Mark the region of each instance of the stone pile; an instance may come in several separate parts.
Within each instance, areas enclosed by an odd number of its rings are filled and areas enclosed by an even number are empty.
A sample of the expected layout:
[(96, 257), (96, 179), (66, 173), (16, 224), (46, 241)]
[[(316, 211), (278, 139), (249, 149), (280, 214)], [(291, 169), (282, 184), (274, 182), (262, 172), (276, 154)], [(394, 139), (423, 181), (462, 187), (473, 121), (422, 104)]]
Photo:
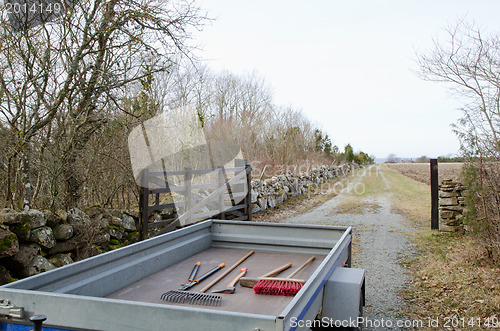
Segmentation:
[(318, 188), (321, 184), (326, 183), (333, 178), (341, 176), (348, 173), (353, 169), (361, 167), (356, 164), (345, 164), (337, 166), (322, 166), (318, 168), (314, 168), (310, 171), (306, 173), (296, 175), (288, 170), (283, 174), (272, 177), (266, 180), (256, 180), (252, 181), (252, 212), (256, 212), (270, 208), (275, 208), (277, 205), (282, 203), (290, 196), (304, 195)]
[(446, 179), (442, 181), (439, 187), (439, 198), (440, 220), (440, 229), (445, 231), (460, 232), (464, 231), (463, 219), (465, 208), (465, 198), (468, 192), (467, 187), (458, 182)]
[(110, 250), (121, 247), (126, 244), (138, 241), (140, 235), (136, 230), (136, 224), (138, 220), (138, 213), (107, 209), (94, 208), (84, 212), (76, 208), (63, 212), (54, 213), (47, 210), (42, 211), (33, 209), (20, 212), (7, 208), (0, 210), (0, 284), (37, 274), (46, 271)]

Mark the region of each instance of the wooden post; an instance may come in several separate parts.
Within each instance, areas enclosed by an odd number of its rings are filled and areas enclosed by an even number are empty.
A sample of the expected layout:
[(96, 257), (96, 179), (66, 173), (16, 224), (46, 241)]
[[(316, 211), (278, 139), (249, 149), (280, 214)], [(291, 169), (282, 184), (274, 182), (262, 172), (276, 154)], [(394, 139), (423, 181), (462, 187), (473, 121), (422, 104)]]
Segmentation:
[(141, 241), (148, 238), (148, 229), (149, 207), (149, 193), (150, 193), (148, 185), (147, 171), (146, 169), (142, 171), (139, 206), (140, 210), (140, 225), (141, 223), (140, 239)]
[(192, 170), (190, 167), (186, 167), (185, 170), (184, 187), (185, 185), (185, 212), (187, 212), (191, 209), (192, 205)]
[[(224, 213), (225, 207), (225, 195), (224, 191), (223, 191), (220, 196), (219, 201), (219, 212), (220, 210), (219, 218), (223, 220), (225, 220), (225, 211)], [(219, 182), (219, 187), (222, 187), (226, 185), (224, 175), (222, 166), (218, 168)]]
[[(237, 174), (241, 173), (241, 171), (245, 172), (245, 184), (239, 184), (232, 186), (234, 187), (234, 191), (239, 193), (244, 191), (245, 185), (246, 187), (248, 177), (247, 168), (247, 160), (241, 159), (235, 159), (235, 167), (242, 170), (238, 171), (235, 171), (234, 175), (236, 176)], [(242, 211), (247, 217), (247, 221), (248, 219), (248, 206), (247, 202), (248, 191), (244, 198), (240, 201), (239, 205), (244, 205)]]
[(251, 172), (252, 168), (251, 165), (247, 164), (247, 162), (245, 159), (245, 171), (247, 172), (246, 176), (247, 184), (247, 194), (245, 199), (246, 207), (247, 220), (252, 222), (252, 205), (251, 196), (252, 192), (251, 181)]
[(439, 201), (438, 192), (438, 164), (437, 159), (430, 159), (430, 165), (431, 187), (431, 229), (435, 230), (439, 230), (439, 220), (438, 199)]

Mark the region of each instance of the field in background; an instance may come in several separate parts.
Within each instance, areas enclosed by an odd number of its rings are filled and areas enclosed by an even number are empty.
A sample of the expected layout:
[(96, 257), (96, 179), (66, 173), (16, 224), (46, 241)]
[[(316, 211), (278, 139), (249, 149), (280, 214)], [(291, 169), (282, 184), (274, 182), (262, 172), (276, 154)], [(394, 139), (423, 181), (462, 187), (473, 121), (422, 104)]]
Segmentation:
[[(390, 168), (397, 171), (403, 175), (411, 178), (420, 182), (430, 185), (430, 167), (429, 163), (387, 163), (386, 165)], [(438, 171), (439, 183), (444, 179), (451, 179), (456, 181), (460, 180), (462, 168), (463, 163), (439, 163), (438, 166)]]

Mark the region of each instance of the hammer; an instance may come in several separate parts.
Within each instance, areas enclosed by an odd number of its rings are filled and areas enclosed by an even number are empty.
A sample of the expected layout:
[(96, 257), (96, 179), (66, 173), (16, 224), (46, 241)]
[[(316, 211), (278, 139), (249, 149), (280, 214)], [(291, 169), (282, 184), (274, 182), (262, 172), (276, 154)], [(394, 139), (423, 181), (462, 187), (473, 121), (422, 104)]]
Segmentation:
[(225, 289), (212, 291), (212, 293), (219, 293), (234, 294), (235, 292), (235, 285), (240, 279), (242, 277), (246, 274), (247, 270), (247, 268), (243, 268), (241, 269), (240, 270), (240, 274), (239, 274), (229, 283)]

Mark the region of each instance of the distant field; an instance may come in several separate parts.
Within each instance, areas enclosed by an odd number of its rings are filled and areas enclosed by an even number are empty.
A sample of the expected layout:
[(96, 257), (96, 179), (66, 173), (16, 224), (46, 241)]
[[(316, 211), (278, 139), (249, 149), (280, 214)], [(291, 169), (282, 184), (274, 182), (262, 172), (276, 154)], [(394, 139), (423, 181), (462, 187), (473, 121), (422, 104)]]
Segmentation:
[[(406, 176), (416, 180), (423, 183), (430, 185), (430, 167), (429, 163), (398, 163), (394, 164), (385, 164), (390, 168), (395, 170)], [(444, 179), (460, 180), (461, 171), (462, 167), (462, 163), (440, 163), (438, 165), (438, 169), (439, 183)]]

